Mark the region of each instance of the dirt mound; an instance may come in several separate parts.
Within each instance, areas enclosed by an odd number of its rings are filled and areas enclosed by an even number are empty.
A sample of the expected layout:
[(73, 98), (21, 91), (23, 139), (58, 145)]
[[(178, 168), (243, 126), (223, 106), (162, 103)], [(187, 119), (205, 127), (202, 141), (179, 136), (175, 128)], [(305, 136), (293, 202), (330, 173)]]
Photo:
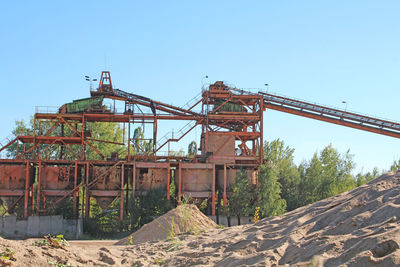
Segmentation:
[[(32, 241), (9, 241), (0, 238), (0, 254), (8, 248), (16, 251), (13, 266), (45, 266), (54, 263), (71, 264), (75, 266), (152, 266), (156, 265), (171, 266), (340, 266), (400, 266), (400, 172), (391, 172), (380, 177), (368, 184), (345, 193), (305, 206), (281, 216), (263, 219), (257, 224), (239, 226), (220, 229), (213, 229), (216, 225), (193, 206), (179, 207), (143, 227), (133, 234), (132, 240), (135, 245), (123, 246), (108, 245), (101, 242), (97, 245), (93, 242), (73, 242), (65, 249), (32, 246)], [(208, 230), (198, 235), (179, 235), (179, 246), (174, 246), (174, 241), (164, 240), (171, 234), (171, 225), (174, 225), (174, 233)], [(129, 237), (118, 243), (129, 243)], [(165, 239), (157, 242), (145, 242), (143, 241)]]
[(154, 241), (165, 240), (179, 234), (190, 232), (196, 234), (203, 232), (206, 230), (216, 228), (217, 224), (206, 216), (194, 205), (181, 205), (149, 223), (143, 226), (138, 230), (129, 236), (117, 242), (115, 245), (132, 245), (150, 241)]
[(162, 260), (166, 266), (187, 266), (192, 265), (215, 266), (360, 266), (400, 266), (400, 172), (390, 172), (365, 185), (348, 192), (315, 203), (295, 210), (284, 215), (264, 219), (256, 224), (232, 227), (223, 229), (210, 230), (200, 236), (187, 236), (183, 241), (182, 249), (171, 252), (165, 253), (169, 243), (165, 241), (149, 245), (143, 244), (133, 250), (138, 257), (152, 257), (143, 264), (151, 264), (153, 259)]
[[(184, 252), (179, 252), (167, 263), (171, 266), (178, 265), (188, 265), (196, 263), (199, 259), (188, 259), (187, 255), (196, 253), (197, 258), (208, 258), (205, 262), (220, 266), (256, 265), (269, 266), (273, 265), (304, 266), (312, 262), (313, 266), (400, 266), (400, 172), (390, 172), (361, 187), (298, 209), (278, 217), (265, 218), (255, 225), (234, 227), (219, 231), (200, 241), (195, 240), (187, 241), (188, 249)], [(215, 248), (215, 252), (218, 257), (210, 256), (209, 247)]]
[(87, 263), (93, 262), (90, 257), (86, 255), (76, 248), (67, 245), (64, 247), (56, 247), (49, 245), (38, 245), (45, 239), (30, 239), (17, 241), (4, 239), (0, 237), (0, 253), (2, 257), (0, 259), (0, 266), (12, 266), (16, 267), (23, 266), (86, 266)]

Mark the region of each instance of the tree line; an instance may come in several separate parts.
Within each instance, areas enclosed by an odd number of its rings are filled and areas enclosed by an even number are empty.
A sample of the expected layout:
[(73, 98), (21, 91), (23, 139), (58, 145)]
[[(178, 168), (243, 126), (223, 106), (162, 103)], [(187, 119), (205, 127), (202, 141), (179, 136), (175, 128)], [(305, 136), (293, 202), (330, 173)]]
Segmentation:
[[(258, 178), (258, 187), (252, 186), (244, 171), (239, 171), (236, 177), (232, 190), (228, 207), (225, 211), (230, 215), (239, 216), (252, 216), (255, 212), (256, 208), (259, 207), (261, 218), (266, 217), (280, 215), (286, 212), (341, 193), (367, 183), (382, 174), (376, 167), (370, 172), (354, 174), (355, 164), (353, 157), (349, 150), (342, 154), (330, 144), (319, 152), (315, 152), (310, 160), (305, 160), (297, 166), (294, 162), (294, 149), (285, 145), (284, 141), (277, 139), (272, 141), (268, 141), (264, 143), (264, 162), (260, 167)], [(400, 160), (393, 163), (389, 170), (395, 170), (400, 169)]]

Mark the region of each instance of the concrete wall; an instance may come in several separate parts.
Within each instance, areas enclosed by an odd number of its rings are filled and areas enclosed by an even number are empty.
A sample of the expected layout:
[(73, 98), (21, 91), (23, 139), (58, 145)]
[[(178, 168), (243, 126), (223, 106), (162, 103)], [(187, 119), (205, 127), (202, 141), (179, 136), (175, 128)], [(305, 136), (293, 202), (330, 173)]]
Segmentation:
[(0, 220), (0, 232), (2, 236), (7, 237), (41, 237), (49, 234), (53, 235), (62, 234), (68, 238), (78, 238), (82, 235), (83, 231), (83, 224), (81, 219), (65, 219), (61, 216), (32, 216), (28, 217), (28, 220), (16, 220), (16, 216), (11, 215), (4, 217), (4, 220)]
[(234, 226), (239, 225), (250, 224), (254, 222), (254, 221), (253, 217), (240, 217), (240, 224), (237, 216), (223, 216), (219, 215), (221, 216), (207, 216), (215, 222), (220, 225), (229, 226)]

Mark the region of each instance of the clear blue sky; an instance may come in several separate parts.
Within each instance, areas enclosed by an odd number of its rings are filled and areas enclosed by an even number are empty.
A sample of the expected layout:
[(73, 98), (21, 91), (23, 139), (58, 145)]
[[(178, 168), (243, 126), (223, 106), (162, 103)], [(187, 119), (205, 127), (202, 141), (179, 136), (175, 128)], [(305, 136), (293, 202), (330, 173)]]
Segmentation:
[[(271, 91), (332, 106), (344, 107), (342, 101), (348, 101), (348, 109), (399, 121), (400, 55), (400, 1), (330, 1), (56, 1), (8, 1), (2, 3), (0, 22), (0, 41), (1, 115), (0, 139), (10, 134), (17, 119), (28, 119), (34, 112), (35, 106), (59, 106), (72, 100), (89, 96), (88, 86), (82, 75), (97, 77), (106, 68), (110, 70), (116, 87), (180, 106), (200, 91), (202, 77), (209, 75), (209, 82), (223, 80), (242, 88), (261, 88), (269, 82)], [(280, 138), (296, 150), (296, 163), (310, 158), (314, 152), (331, 143), (343, 153), (348, 149), (354, 154), (358, 170), (369, 171), (375, 166), (386, 170), (394, 160), (400, 158), (400, 140), (273, 111), (265, 111), (264, 136), (269, 140)]]

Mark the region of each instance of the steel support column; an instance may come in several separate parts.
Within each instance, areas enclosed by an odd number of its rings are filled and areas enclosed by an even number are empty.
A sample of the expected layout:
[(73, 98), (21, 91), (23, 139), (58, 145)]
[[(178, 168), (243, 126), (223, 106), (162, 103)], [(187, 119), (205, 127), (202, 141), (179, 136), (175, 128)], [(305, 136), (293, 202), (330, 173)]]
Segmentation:
[(170, 164), (168, 161), (167, 174), (167, 193), (166, 193), (168, 201), (170, 198), (170, 173), (171, 169), (170, 168)]
[(25, 180), (25, 184), (24, 201), (24, 218), (27, 219), (28, 217), (28, 208), (29, 190), (29, 161), (27, 161), (26, 164)]
[[(78, 192), (74, 192), (73, 195), (73, 214), (74, 218), (78, 218), (77, 205), (77, 196)], [(79, 162), (75, 161), (74, 179), (74, 189), (76, 188), (77, 184), (78, 165), (78, 163)]]
[(123, 217), (124, 213), (123, 211), (124, 205), (124, 178), (125, 166), (126, 165), (122, 164), (121, 169), (121, 179), (120, 196), (120, 216), (119, 221), (123, 221)]
[(178, 203), (180, 206), (181, 202), (182, 186), (182, 162), (180, 161), (178, 165), (178, 194)]
[(38, 176), (37, 189), (36, 206), (36, 210), (38, 215), (40, 215), (40, 210), (41, 194), (41, 161), (39, 161), (38, 166)]
[(132, 177), (133, 175), (132, 180), (132, 194), (133, 200), (134, 202), (136, 187), (136, 161), (134, 161), (133, 164), (133, 173)]
[(223, 202), (224, 206), (227, 206), (227, 195), (226, 191), (227, 187), (227, 167), (225, 163), (224, 166), (224, 178), (223, 193)]
[(260, 100), (260, 130), (260, 139), (259, 150), (260, 164), (263, 164), (263, 144), (263, 120), (264, 102), (262, 98)]
[(85, 218), (88, 219), (90, 215), (90, 191), (87, 185), (89, 184), (89, 174), (90, 166), (88, 161), (86, 164), (86, 175), (85, 180), (86, 178), (85, 185)]
[(127, 159), (129, 162), (130, 158), (130, 149), (131, 133), (131, 117), (129, 114), (128, 119), (128, 146)]
[(216, 212), (216, 203), (215, 186), (215, 177), (216, 179), (215, 171), (216, 173), (215, 163), (213, 163), (213, 168), (212, 185), (212, 215), (215, 216)]

